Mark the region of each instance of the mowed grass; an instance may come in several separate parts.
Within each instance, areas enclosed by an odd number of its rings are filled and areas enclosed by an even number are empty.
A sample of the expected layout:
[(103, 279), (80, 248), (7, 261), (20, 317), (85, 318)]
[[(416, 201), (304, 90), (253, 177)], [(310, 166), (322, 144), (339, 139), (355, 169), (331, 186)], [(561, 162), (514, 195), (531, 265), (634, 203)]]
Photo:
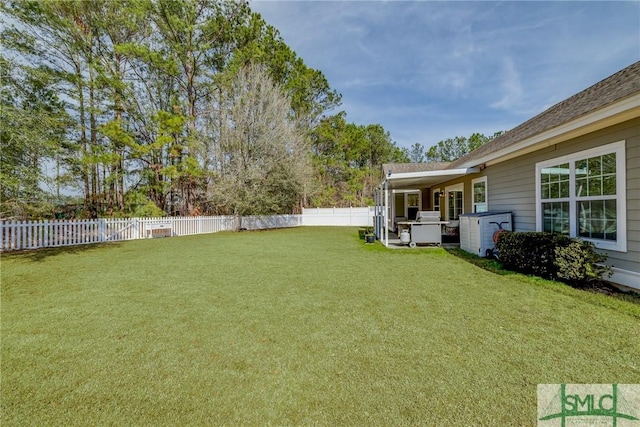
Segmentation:
[(224, 233), (2, 255), (2, 334), (1, 397), (3, 426), (65, 425), (430, 425), (516, 426), (536, 425), (536, 386), (540, 383), (640, 383), (640, 306), (517, 275), (501, 276), (478, 268), (438, 248), (390, 251), (378, 244), (365, 245), (354, 228), (301, 228), (263, 232)]

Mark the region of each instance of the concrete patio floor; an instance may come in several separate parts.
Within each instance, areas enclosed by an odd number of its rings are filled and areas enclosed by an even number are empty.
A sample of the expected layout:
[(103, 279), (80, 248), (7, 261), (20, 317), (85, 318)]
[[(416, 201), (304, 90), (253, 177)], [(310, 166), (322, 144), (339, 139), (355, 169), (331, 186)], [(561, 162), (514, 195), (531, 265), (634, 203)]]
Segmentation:
[[(389, 242), (388, 247), (392, 249), (411, 249), (408, 244), (403, 244), (397, 234), (389, 231)], [(458, 248), (461, 244), (458, 242), (444, 242), (440, 245), (432, 244), (418, 244), (415, 248), (427, 248), (431, 247), (434, 248), (440, 247), (445, 248)], [(382, 243), (382, 240), (379, 241)]]

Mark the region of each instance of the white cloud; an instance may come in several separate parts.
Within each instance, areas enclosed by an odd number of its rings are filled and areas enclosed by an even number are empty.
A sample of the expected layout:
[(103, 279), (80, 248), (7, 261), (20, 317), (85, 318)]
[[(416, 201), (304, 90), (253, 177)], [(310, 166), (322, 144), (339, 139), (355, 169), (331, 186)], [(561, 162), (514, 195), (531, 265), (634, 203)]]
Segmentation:
[(468, 76), (460, 72), (453, 71), (445, 75), (444, 81), (446, 85), (448, 85), (455, 89), (455, 90), (460, 91), (466, 87), (468, 83)]
[(489, 105), (493, 108), (504, 109), (517, 109), (521, 108), (523, 92), (520, 76), (512, 59), (508, 58), (503, 58), (502, 82), (501, 86), (503, 90), (502, 98), (498, 101), (494, 102)]
[(367, 2), (351, 1), (258, 1), (249, 4), (279, 30), (285, 40), (309, 66), (321, 70), (335, 89), (343, 94), (343, 107), (350, 121), (382, 124), (399, 144), (405, 146), (432, 138), (417, 139), (418, 135), (438, 135), (436, 140), (479, 132), (488, 133), (513, 127), (537, 113), (640, 59), (640, 2), (510, 2), (371, 1)]

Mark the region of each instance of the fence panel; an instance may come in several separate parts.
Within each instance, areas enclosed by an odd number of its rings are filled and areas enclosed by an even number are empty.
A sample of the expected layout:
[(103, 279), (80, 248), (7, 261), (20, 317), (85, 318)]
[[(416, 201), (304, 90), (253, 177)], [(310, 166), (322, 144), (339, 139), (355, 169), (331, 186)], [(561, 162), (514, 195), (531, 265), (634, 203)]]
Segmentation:
[(137, 227), (137, 223), (136, 219), (121, 219), (103, 219), (97, 220), (100, 222), (102, 239), (101, 241), (107, 242), (108, 241), (118, 241), (131, 240), (140, 238)]
[(351, 208), (305, 208), (302, 215), (303, 221), (302, 225), (309, 226), (373, 226), (374, 207), (353, 207)]
[(149, 237), (152, 229), (161, 224), (165, 224), (169, 226), (171, 236), (179, 236), (199, 234), (212, 233), (222, 231), (233, 230), (233, 217), (225, 216), (203, 216), (201, 217), (169, 217), (147, 218), (137, 218), (140, 238), (144, 238)]
[(241, 218), (240, 228), (248, 230), (269, 229), (294, 227), (302, 225), (302, 220), (301, 215), (275, 215), (271, 216), (245, 216)]
[(78, 220), (15, 221), (0, 220), (0, 252), (33, 249), (48, 247), (57, 247), (105, 242), (123, 241), (151, 237), (150, 230), (160, 224), (168, 224), (172, 236), (177, 236), (220, 232), (234, 229), (234, 218), (229, 216), (210, 216), (206, 217), (172, 217), (112, 219)]
[(73, 222), (65, 221), (49, 220), (51, 221), (26, 221), (22, 222), (14, 221), (2, 221), (2, 226), (0, 236), (2, 240), (0, 248), (3, 251), (32, 249), (89, 243), (95, 243), (97, 240), (95, 221), (82, 220)]
[(129, 218), (78, 220), (12, 221), (0, 220), (0, 252), (9, 251), (99, 243), (147, 238), (153, 236), (153, 230), (162, 229), (170, 230), (170, 236), (180, 236), (233, 230), (238, 227), (250, 230), (322, 225), (353, 226), (370, 226), (373, 215), (373, 208), (355, 208), (303, 209), (303, 215), (249, 216), (240, 218), (238, 224), (233, 216)]

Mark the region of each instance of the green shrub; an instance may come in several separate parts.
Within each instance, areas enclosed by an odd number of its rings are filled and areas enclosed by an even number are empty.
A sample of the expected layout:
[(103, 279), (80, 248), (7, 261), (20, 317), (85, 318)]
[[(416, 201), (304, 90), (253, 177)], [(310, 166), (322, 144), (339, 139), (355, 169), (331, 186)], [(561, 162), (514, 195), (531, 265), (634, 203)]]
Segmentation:
[(611, 274), (611, 268), (600, 264), (607, 260), (607, 256), (596, 252), (593, 243), (559, 234), (542, 232), (504, 232), (499, 235), (496, 245), (500, 256), (500, 261), (506, 269), (554, 280), (560, 280), (576, 286), (586, 285), (595, 280), (602, 278), (605, 273)]
[(125, 195), (126, 212), (126, 216), (137, 217), (161, 217), (166, 216), (166, 213), (161, 209), (152, 201), (147, 198), (142, 192), (136, 191), (131, 191)]
[(571, 239), (566, 236), (552, 233), (540, 232), (503, 232), (499, 236), (496, 246), (499, 252), (500, 260), (505, 268), (526, 274), (530, 274), (549, 279), (553, 279), (557, 278), (557, 267), (555, 264), (555, 249), (558, 247), (565, 247), (570, 243)]
[(578, 239), (572, 239), (572, 241), (567, 247), (557, 247), (555, 250), (555, 262), (558, 269), (558, 278), (570, 284), (582, 286), (599, 279), (603, 278), (606, 273), (607, 277), (611, 276), (611, 267), (601, 264), (607, 260), (607, 256), (595, 251), (595, 244)]

